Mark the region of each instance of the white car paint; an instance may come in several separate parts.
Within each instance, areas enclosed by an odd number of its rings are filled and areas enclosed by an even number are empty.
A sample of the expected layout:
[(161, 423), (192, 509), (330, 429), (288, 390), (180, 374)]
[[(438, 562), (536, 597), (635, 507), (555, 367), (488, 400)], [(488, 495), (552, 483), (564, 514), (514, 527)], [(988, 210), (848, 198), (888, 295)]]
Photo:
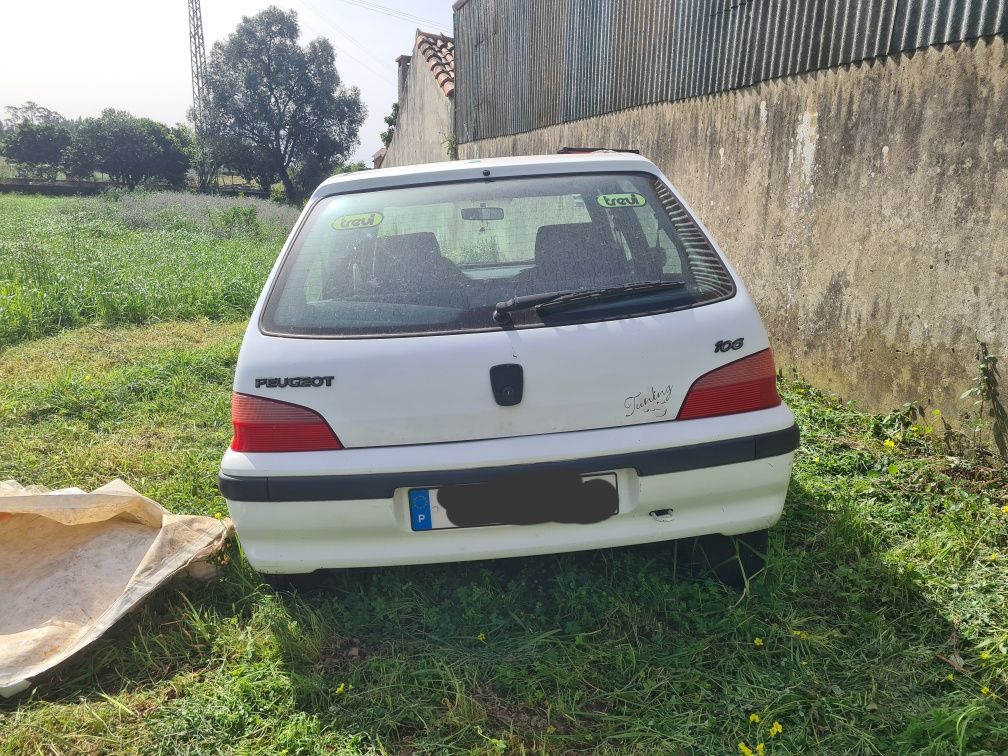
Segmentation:
[[(738, 290), (730, 299), (685, 310), (576, 325), (402, 337), (358, 338), (312, 338), (265, 335), (258, 326), (267, 295), (296, 233), (315, 201), (334, 194), (481, 178), (607, 172), (648, 173), (671, 185), (649, 160), (620, 152), (456, 162), (362, 172), (330, 179), (317, 189), (275, 264), (244, 335), (233, 390), (310, 407), (324, 417), (346, 448), (335, 451), (248, 453), (227, 450), (221, 463), (222, 478), (288, 480), (309, 476), (359, 476), (430, 472), (431, 487), (439, 484), (438, 472), (552, 463), (708, 444), (792, 429), (795, 419), (786, 406), (696, 420), (673, 419), (695, 379), (727, 362), (768, 349), (769, 341), (754, 305), (734, 270), (726, 264)], [(794, 456), (790, 449), (776, 456), (662, 474), (640, 475), (633, 468), (617, 468), (620, 514), (594, 524), (499, 525), (424, 532), (412, 531), (405, 486), (385, 498), (309, 501), (246, 501), (229, 496), (228, 507), (251, 565), (266, 572), (304, 572), (320, 568), (404, 564), (525, 555), (665, 540), (707, 533), (737, 534), (769, 527), (780, 517)], [(500, 407), (494, 401), (487, 376), (490, 366), (517, 362), (525, 368), (525, 395), (518, 406)], [(269, 388), (256, 386), (258, 376), (334, 375), (331, 388)], [(714, 352), (715, 341), (744, 338), (744, 349), (728, 356)], [(665, 508), (673, 512), (661, 522), (649, 513)], [(654, 399), (639, 407), (641, 395)]]

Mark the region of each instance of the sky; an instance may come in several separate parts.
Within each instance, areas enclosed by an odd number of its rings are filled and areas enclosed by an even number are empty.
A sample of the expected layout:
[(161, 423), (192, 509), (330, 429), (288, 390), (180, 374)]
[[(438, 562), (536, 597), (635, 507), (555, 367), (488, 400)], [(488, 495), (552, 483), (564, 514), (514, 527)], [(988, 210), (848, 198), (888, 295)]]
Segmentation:
[[(4, 32), (0, 52), (0, 107), (33, 101), (70, 118), (99, 115), (103, 108), (113, 107), (170, 124), (184, 121), (191, 102), (191, 82), (187, 0), (15, 0), (4, 4)], [(411, 52), (417, 28), (451, 34), (451, 0), (200, 0), (207, 54), (215, 42), (229, 35), (244, 15), (252, 15), (270, 5), (297, 12), (303, 42), (323, 35), (335, 47), (337, 68), (345, 86), (358, 86), (369, 114), (360, 131), (361, 144), (355, 157), (370, 162), (370, 156), (382, 146), (379, 135), (386, 127), (383, 120), (396, 98), (396, 57)], [(433, 24), (400, 18), (363, 7), (376, 5), (437, 22)]]

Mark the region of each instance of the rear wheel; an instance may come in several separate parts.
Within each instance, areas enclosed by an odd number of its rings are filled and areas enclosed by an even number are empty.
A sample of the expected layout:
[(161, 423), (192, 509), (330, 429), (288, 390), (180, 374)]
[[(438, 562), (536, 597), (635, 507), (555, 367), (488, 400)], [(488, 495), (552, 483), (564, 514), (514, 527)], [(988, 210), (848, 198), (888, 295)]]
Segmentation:
[(741, 588), (760, 571), (765, 567), (768, 550), (768, 530), (763, 530), (732, 536), (713, 534), (687, 540), (682, 545), (686, 547), (686, 558), (693, 572), (699, 577), (710, 576), (729, 586)]

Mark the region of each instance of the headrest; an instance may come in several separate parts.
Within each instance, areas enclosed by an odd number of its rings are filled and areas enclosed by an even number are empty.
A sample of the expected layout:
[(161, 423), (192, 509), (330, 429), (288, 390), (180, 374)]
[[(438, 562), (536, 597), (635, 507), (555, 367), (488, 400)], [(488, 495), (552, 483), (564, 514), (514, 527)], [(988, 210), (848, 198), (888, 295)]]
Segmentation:
[(392, 236), (378, 237), (375, 241), (375, 250), (378, 257), (390, 257), (400, 260), (415, 262), (432, 259), (441, 256), (441, 252), (436, 235), (432, 232), (417, 232)]
[(592, 223), (573, 223), (542, 226), (538, 229), (535, 246), (536, 269), (539, 275), (557, 279), (572, 279), (580, 277), (586, 272), (601, 270), (610, 273), (623, 272), (627, 267), (626, 257), (622, 250), (605, 243)]

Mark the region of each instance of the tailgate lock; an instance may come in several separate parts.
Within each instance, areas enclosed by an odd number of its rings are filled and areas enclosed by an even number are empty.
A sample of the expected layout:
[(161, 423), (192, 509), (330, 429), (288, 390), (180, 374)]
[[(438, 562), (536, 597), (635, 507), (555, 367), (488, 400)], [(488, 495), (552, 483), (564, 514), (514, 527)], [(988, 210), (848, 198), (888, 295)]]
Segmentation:
[(490, 379), (492, 391), (496, 402), (501, 406), (514, 406), (521, 402), (523, 395), (523, 367), (519, 364), (512, 363), (496, 365), (490, 368)]

